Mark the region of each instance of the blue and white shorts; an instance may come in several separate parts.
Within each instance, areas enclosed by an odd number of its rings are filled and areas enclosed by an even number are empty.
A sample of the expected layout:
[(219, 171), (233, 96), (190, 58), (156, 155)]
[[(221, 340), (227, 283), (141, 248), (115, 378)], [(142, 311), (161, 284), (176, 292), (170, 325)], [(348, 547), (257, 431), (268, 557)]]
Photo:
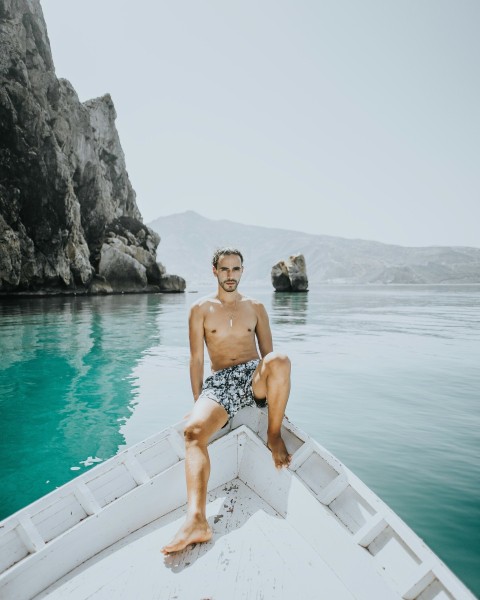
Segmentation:
[(265, 405), (265, 399), (255, 399), (252, 388), (252, 383), (253, 375), (260, 361), (258, 358), (247, 362), (220, 370), (207, 377), (203, 385), (201, 393), (199, 397), (205, 397), (215, 401), (224, 407), (227, 412), (230, 420), (242, 407), (255, 405), (260, 406)]

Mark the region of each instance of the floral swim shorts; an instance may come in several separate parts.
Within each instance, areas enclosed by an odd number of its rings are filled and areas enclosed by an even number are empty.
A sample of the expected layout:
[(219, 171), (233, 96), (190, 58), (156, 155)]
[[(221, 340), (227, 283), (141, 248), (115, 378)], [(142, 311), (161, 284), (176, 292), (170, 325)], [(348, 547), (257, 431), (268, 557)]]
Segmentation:
[(206, 397), (215, 401), (224, 407), (227, 412), (230, 420), (242, 407), (257, 405), (261, 406), (265, 404), (265, 399), (255, 399), (252, 388), (252, 379), (256, 368), (260, 361), (258, 358), (247, 362), (220, 370), (207, 377), (203, 385), (200, 397)]

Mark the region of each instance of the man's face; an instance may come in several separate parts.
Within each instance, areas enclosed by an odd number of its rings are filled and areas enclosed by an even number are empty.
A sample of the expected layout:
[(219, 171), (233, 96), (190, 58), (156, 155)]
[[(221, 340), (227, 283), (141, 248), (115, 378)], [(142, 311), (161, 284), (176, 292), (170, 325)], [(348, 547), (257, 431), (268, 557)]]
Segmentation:
[(217, 264), (217, 268), (213, 267), (213, 272), (217, 279), (220, 286), (227, 292), (232, 292), (236, 290), (240, 281), (243, 272), (243, 268), (240, 257), (237, 255), (221, 255)]

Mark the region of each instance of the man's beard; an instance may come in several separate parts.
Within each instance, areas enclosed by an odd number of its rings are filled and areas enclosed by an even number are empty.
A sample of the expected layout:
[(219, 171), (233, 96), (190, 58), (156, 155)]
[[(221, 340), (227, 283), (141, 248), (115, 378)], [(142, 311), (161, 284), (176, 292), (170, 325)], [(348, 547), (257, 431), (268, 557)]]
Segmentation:
[[(222, 282), (218, 282), (224, 291), (229, 292), (233, 292), (237, 289), (239, 282), (235, 280), (230, 280), (228, 284), (227, 281)], [(230, 285), (232, 285), (232, 287), (226, 287)]]

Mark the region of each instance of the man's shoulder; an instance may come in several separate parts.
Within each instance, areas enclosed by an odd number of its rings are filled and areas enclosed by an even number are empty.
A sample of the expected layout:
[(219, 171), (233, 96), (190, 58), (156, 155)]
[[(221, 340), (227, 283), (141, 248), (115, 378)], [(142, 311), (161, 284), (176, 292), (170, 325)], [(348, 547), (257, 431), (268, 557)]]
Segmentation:
[[(198, 299), (191, 305), (190, 312), (200, 313), (206, 311), (213, 304), (219, 304), (220, 302), (216, 295), (214, 293)], [(240, 300), (242, 304), (250, 306), (256, 310), (260, 309), (264, 309), (263, 303), (256, 299), (245, 295), (241, 295)]]
[(246, 296), (242, 296), (242, 297), (241, 301), (252, 306), (254, 309), (263, 308), (265, 308), (264, 307), (263, 303), (256, 299), (251, 297)]
[(195, 301), (191, 306), (191, 311), (201, 311), (208, 307), (210, 304), (219, 302), (218, 301), (213, 294), (206, 296), (205, 296)]

